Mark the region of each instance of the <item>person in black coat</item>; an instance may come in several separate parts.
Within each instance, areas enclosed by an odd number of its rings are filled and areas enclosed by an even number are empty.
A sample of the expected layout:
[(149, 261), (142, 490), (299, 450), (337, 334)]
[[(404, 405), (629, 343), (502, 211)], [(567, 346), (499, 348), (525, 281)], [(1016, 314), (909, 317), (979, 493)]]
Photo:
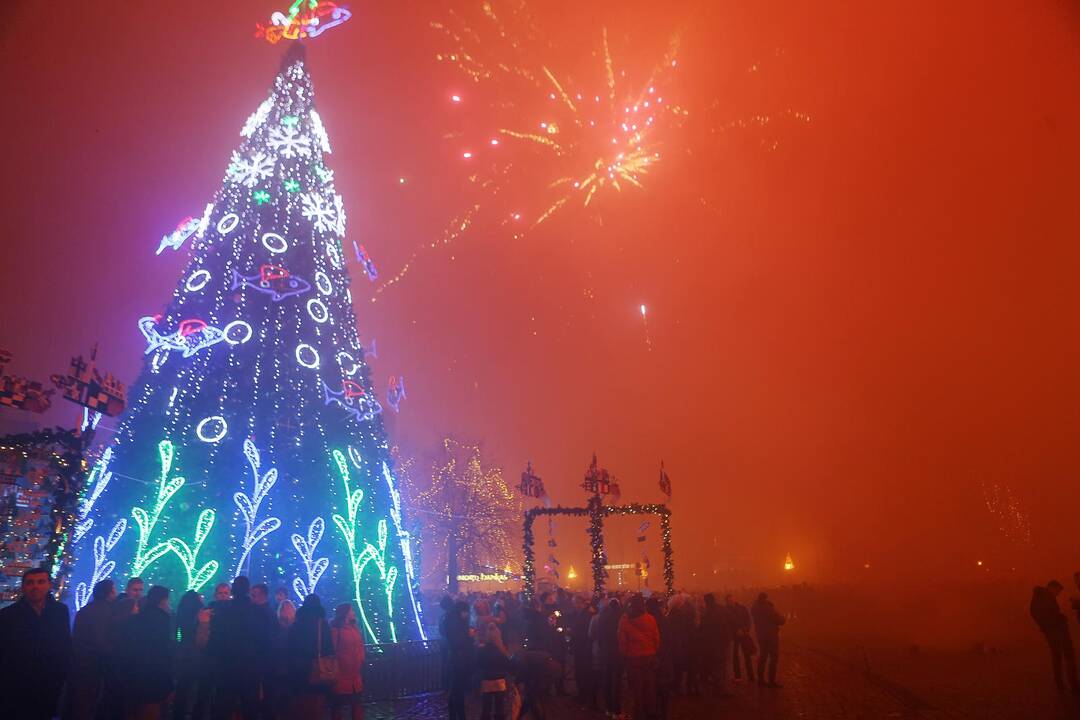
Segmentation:
[(473, 643), (469, 625), (469, 605), (463, 601), (457, 601), (445, 619), (445, 634), (447, 649), (449, 675), (448, 698), (448, 720), (465, 720), (465, 694), (472, 673)]
[[(785, 622), (785, 618), (778, 612), (766, 593), (761, 592), (751, 609), (751, 615), (753, 620), (759, 648), (759, 656), (757, 670), (759, 684), (777, 688), (782, 687), (776, 681), (779, 646), (779, 638), (780, 628)], [(765, 675), (766, 663), (768, 663), (768, 682)]]
[(725, 608), (728, 612), (734, 634), (732, 657), (732, 663), (735, 681), (741, 680), (741, 671), (740, 654), (744, 660), (748, 683), (754, 683), (754, 675), (752, 655), (756, 653), (756, 647), (751, 636), (752, 623), (749, 610), (735, 599), (733, 595), (729, 594), (725, 596)]
[(598, 652), (597, 657), (600, 667), (602, 688), (607, 712), (616, 715), (621, 714), (621, 699), (623, 664), (618, 645), (618, 625), (623, 613), (618, 597), (612, 597), (604, 608), (600, 610), (596, 620), (597, 627), (596, 638)]
[(106, 579), (98, 582), (93, 591), (92, 600), (76, 613), (72, 635), (72, 667), (68, 681), (67, 700), (69, 720), (91, 720), (95, 715), (104, 688), (104, 672), (110, 660), (109, 636), (112, 618), (112, 604), (117, 595), (114, 580)]
[(571, 645), (574, 661), (574, 674), (577, 691), (578, 701), (582, 706), (597, 710), (596, 693), (593, 668), (593, 645), (588, 633), (591, 622), (596, 613), (596, 605), (582, 598), (578, 598), (578, 609), (571, 626)]
[(1077, 670), (1075, 656), (1067, 619), (1060, 609), (1057, 598), (1064, 588), (1058, 580), (1051, 580), (1045, 587), (1039, 586), (1035, 587), (1030, 605), (1030, 614), (1043, 633), (1050, 649), (1055, 683), (1059, 691), (1064, 690), (1064, 681), (1062, 669), (1063, 660), (1070, 685), (1074, 692), (1080, 692), (1077, 680)]
[(449, 654), (449, 641), (447, 635), (447, 623), (452, 622), (452, 618), (454, 610), (454, 600), (448, 595), (444, 595), (439, 602), (439, 606), (442, 613), (439, 620), (438, 629), (441, 640), (440, 647), (441, 671), (442, 686), (446, 688), (450, 687), (451, 668)]
[(717, 693), (722, 696), (730, 695), (727, 666), (732, 653), (732, 646), (735, 634), (730, 614), (726, 609), (717, 604), (714, 594), (710, 593), (704, 596), (704, 608), (702, 615), (700, 633), (705, 645), (705, 672), (712, 677)]
[(173, 653), (175, 645), (174, 627), (169, 610), (169, 588), (156, 585), (151, 587), (139, 612), (127, 617), (120, 626), (116, 657), (121, 679), (120, 691), (125, 717), (158, 717), (163, 704), (173, 691)]
[(69, 612), (67, 606), (56, 601), (51, 594), (51, 581), (48, 572), (40, 567), (26, 570), (22, 576), (21, 597), (17, 602), (0, 610), (0, 692), (3, 716), (23, 720), (48, 720), (53, 717), (69, 666), (71, 647)]
[(326, 686), (313, 682), (312, 671), (317, 658), (331, 656), (334, 652), (330, 629), (325, 619), (325, 612), (317, 595), (310, 594), (297, 611), (293, 624), (288, 628), (285, 647), (288, 684), (291, 695), (291, 718), (322, 718), (326, 711)]
[(213, 708), (215, 718), (230, 718), (238, 707), (244, 720), (255, 720), (259, 712), (259, 684), (268, 666), (270, 645), (275, 628), (270, 623), (270, 617), (263, 609), (253, 603), (250, 597), (250, 581), (245, 576), (237, 576), (232, 583), (232, 599), (215, 608), (210, 627), (207, 656), (213, 664), (216, 678)]

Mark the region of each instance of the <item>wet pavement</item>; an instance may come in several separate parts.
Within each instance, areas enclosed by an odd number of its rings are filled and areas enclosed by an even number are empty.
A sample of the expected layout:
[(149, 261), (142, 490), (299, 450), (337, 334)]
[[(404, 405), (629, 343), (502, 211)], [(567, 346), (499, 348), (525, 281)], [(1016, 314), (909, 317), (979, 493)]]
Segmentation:
[[(1059, 698), (1033, 658), (1005, 655), (992, 657), (942, 653), (902, 654), (826, 651), (809, 648), (790, 648), (782, 658), (779, 690), (736, 683), (731, 697), (673, 697), (669, 720), (885, 720), (893, 718), (920, 720), (1053, 720), (1080, 717), (1073, 697)], [(433, 720), (445, 717), (445, 698), (439, 694), (389, 703), (371, 703), (366, 708), (366, 720)], [(569, 698), (549, 698), (548, 720), (601, 720), (605, 714), (582, 709)], [(479, 718), (479, 710), (474, 698), (470, 701), (469, 718)]]

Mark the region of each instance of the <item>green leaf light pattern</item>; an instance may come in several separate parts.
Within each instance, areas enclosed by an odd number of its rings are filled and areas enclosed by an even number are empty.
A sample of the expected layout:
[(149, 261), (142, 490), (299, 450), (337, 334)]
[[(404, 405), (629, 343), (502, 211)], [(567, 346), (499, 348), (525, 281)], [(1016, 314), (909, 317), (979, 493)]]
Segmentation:
[(178, 538), (171, 538), (168, 542), (169, 548), (179, 557), (185, 568), (188, 579), (187, 589), (199, 591), (218, 570), (219, 564), (217, 560), (211, 560), (196, 571), (197, 558), (203, 543), (213, 527), (216, 517), (215, 511), (211, 509), (204, 509), (197, 520), (193, 546), (189, 546), (186, 542)]
[(134, 507), (131, 512), (139, 529), (136, 553), (133, 561), (132, 576), (140, 576), (152, 564), (171, 550), (169, 541), (160, 542), (150, 548), (149, 543), (161, 517), (161, 513), (172, 498), (186, 482), (183, 477), (168, 478), (174, 458), (174, 447), (171, 441), (163, 440), (157, 445), (161, 464), (161, 472), (157, 487), (157, 494), (149, 513), (143, 507)]

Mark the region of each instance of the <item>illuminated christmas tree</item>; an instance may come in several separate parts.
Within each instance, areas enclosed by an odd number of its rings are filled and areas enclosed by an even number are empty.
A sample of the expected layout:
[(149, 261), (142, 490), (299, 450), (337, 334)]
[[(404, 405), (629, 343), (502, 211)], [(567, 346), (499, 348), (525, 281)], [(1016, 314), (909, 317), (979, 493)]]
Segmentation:
[[(138, 329), (146, 339), (146, 360), (113, 443), (92, 470), (71, 546), (77, 557), (70, 582), (72, 605), (84, 605), (96, 581), (110, 576), (119, 582), (133, 575), (180, 592), (208, 589), (239, 574), (291, 588), (297, 599), (316, 592), (326, 605), (353, 600), (369, 643), (422, 638), (414, 569), (382, 417), (356, 326), (344, 254), (345, 212), (326, 158), (331, 151), (299, 44), (292, 44), (270, 94), (245, 123), (221, 187), (200, 218), (184, 221), (157, 249), (181, 249), (190, 238), (191, 257), (164, 312), (140, 319)], [(394, 407), (404, 394), (397, 382), (388, 392), (387, 403)], [(298, 9), (285, 23), (306, 22)]]

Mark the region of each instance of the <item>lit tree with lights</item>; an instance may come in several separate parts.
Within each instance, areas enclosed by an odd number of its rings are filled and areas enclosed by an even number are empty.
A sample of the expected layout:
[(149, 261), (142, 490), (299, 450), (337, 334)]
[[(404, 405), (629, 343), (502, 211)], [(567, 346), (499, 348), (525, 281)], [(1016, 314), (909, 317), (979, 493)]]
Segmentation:
[(433, 465), (429, 483), (424, 487), (415, 487), (409, 479), (409, 504), (417, 513), (423, 528), (424, 557), (432, 560), (430, 567), (435, 575), (445, 571), (449, 592), (457, 592), (457, 579), (463, 563), (467, 565), (470, 573), (487, 570), (499, 571), (517, 555), (511, 536), (520, 522), (522, 507), (519, 499), (503, 477), (502, 469), (484, 465), (479, 446), (446, 438)]
[[(137, 576), (180, 592), (203, 589), (241, 574), (290, 587), (298, 599), (315, 592), (328, 604), (353, 600), (369, 643), (419, 639), (423, 634), (417, 601), (417, 581), (381, 412), (357, 330), (344, 254), (345, 211), (326, 160), (331, 146), (317, 111), (301, 45), (291, 45), (270, 94), (245, 123), (221, 187), (200, 218), (184, 221), (157, 250), (179, 249), (190, 239), (191, 257), (165, 310), (140, 319), (138, 328), (146, 340), (146, 358), (118, 432), (89, 476), (71, 546), (77, 556), (69, 586), (72, 605), (83, 606), (99, 579)], [(323, 4), (305, 2), (279, 22), (302, 23), (327, 11)], [(284, 37), (315, 35), (288, 24)]]

